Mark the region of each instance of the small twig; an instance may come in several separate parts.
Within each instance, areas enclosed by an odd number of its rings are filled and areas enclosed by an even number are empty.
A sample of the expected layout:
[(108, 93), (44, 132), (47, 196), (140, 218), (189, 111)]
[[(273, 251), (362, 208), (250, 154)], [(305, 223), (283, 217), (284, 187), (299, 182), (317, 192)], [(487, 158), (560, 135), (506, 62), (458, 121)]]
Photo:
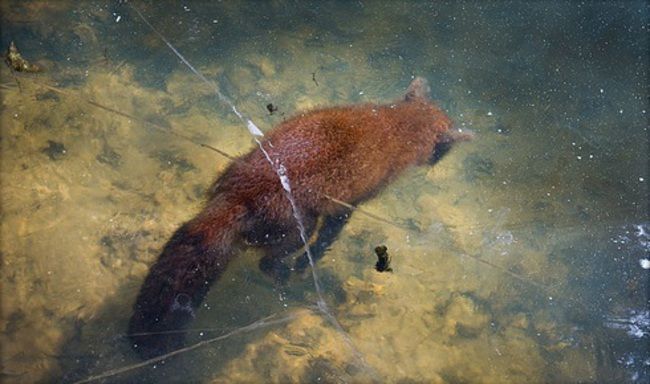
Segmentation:
[(109, 74), (113, 74), (117, 73), (122, 66), (128, 62), (126, 61), (128, 60), (124, 59), (115, 66), (114, 67), (109, 73)]
[(11, 83), (3, 83), (5, 84), (0, 84), (0, 88), (6, 89), (9, 90), (14, 90), (13, 84)]
[(401, 229), (411, 230), (412, 228), (406, 225), (394, 222), (388, 219), (386, 219), (373, 213), (364, 210), (358, 207), (335, 198), (330, 196), (326, 194), (323, 194), (324, 197), (333, 202), (354, 211), (359, 212), (367, 216), (379, 221)]

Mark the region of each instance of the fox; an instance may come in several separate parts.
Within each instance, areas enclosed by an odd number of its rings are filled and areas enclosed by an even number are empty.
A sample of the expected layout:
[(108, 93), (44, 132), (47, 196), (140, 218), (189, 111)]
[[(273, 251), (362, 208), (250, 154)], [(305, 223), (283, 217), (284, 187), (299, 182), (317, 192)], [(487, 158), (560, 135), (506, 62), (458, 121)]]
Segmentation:
[[(266, 135), (257, 147), (230, 164), (209, 188), (204, 206), (198, 214), (175, 231), (150, 269), (137, 296), (128, 327), (128, 334), (134, 350), (143, 358), (155, 357), (183, 347), (185, 339), (184, 329), (191, 323), (210, 288), (219, 278), (242, 245), (262, 248), (259, 269), (280, 281), (285, 281), (292, 271), (303, 272), (311, 265), (304, 248), (309, 247), (313, 262), (320, 259), (342, 230), (352, 213), (351, 208), (375, 196), (388, 184), (409, 167), (435, 163), (448, 152), (454, 142), (472, 139), (473, 133), (454, 129), (450, 118), (430, 99), (430, 88), (426, 79), (415, 77), (401, 98), (388, 104), (365, 104), (329, 107), (301, 113), (280, 123)], [(281, 165), (289, 182), (294, 206), (289, 199), (276, 168)], [(293, 211), (299, 212), (306, 239), (317, 238), (309, 244), (304, 244)], [(287, 266), (283, 259), (302, 250), (292, 269)]]

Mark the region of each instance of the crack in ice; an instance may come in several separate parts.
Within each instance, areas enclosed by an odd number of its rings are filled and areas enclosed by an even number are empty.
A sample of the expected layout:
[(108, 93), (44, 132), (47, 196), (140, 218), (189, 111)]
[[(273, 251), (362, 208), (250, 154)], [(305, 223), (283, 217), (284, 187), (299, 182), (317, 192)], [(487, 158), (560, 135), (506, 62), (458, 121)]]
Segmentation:
[(233, 112), (245, 125), (279, 179), (285, 192), (286, 197), (290, 203), (293, 217), (296, 221), (298, 231), (306, 254), (310, 265), (315, 288), (318, 297), (317, 306), (320, 311), (343, 337), (345, 341), (363, 367), (376, 378), (378, 377), (374, 369), (368, 365), (362, 355), (354, 345), (350, 337), (330, 311), (324, 299), (319, 279), (316, 270), (314, 261), (310, 249), (301, 213), (292, 194), (291, 185), (286, 169), (279, 159), (273, 159), (263, 146), (259, 138), (264, 137), (263, 133), (252, 120), (244, 116), (226, 96), (221, 93), (215, 83), (209, 80), (194, 67), (152, 24), (148, 22), (142, 13), (133, 5), (129, 4), (143, 21), (172, 51), (191, 71), (214, 90), (219, 99), (230, 107)]

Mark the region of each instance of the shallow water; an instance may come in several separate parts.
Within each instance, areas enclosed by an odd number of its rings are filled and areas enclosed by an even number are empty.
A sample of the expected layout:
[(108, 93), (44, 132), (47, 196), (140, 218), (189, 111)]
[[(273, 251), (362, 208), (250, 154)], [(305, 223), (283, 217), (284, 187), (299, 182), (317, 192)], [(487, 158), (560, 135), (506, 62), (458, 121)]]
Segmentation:
[[(4, 2), (2, 6), (2, 48), (13, 39), (24, 57), (47, 68), (40, 74), (13, 73), (2, 65), (1, 160), (2, 219), (1, 223), (2, 287), (1, 350), (3, 382), (261, 382), (645, 382), (650, 378), (648, 257), (650, 244), (648, 208), (648, 6), (642, 2), (580, 4), (571, 2), (432, 3), (428, 2), (243, 2), (168, 4), (104, 2)], [(144, 364), (131, 349), (125, 333), (133, 302), (144, 277), (172, 232), (199, 211), (205, 190), (231, 160), (204, 146), (209, 145), (235, 157), (256, 147), (246, 127), (220, 98), (138, 16), (131, 4), (201, 73), (264, 131), (301, 110), (328, 105), (391, 101), (400, 96), (414, 74), (428, 78), (433, 96), (459, 127), (473, 129), (477, 139), (457, 146), (432, 168), (411, 169), (357, 211), (316, 268), (328, 312), (315, 308), (318, 298), (311, 276), (295, 276), (284, 286), (277, 286), (257, 269), (257, 251), (245, 249), (210, 292), (189, 333), (188, 346), (210, 341), (171, 357)], [(376, 273), (373, 248), (385, 243), (392, 258), (393, 273)], [(270, 102), (279, 108), (272, 116), (265, 107)]]

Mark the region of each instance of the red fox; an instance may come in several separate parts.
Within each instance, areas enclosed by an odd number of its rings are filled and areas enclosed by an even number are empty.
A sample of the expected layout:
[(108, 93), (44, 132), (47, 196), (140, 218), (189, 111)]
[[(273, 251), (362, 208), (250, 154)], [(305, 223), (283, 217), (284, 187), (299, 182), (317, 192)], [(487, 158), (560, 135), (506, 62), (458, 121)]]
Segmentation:
[[(368, 104), (327, 108), (303, 113), (283, 122), (268, 134), (261, 144), (272, 160), (285, 167), (296, 206), (300, 212), (307, 237), (311, 238), (319, 217), (323, 217), (323, 224), (311, 249), (316, 261), (339, 233), (351, 214), (349, 209), (334, 202), (331, 197), (354, 205), (371, 198), (406, 168), (435, 161), (448, 150), (454, 141), (470, 139), (472, 134), (450, 130), (451, 122), (444, 112), (430, 101), (427, 80), (419, 77), (412, 81), (403, 99), (384, 105)], [(259, 147), (231, 164), (210, 188), (208, 200), (201, 212), (174, 233), (144, 281), (136, 301), (128, 332), (135, 350), (143, 357), (153, 357), (183, 346), (184, 332), (170, 332), (184, 329), (193, 318), (210, 287), (219, 277), (235, 254), (235, 245), (242, 242), (265, 249), (260, 264), (261, 270), (283, 278), (289, 269), (280, 260), (303, 247), (291, 206), (277, 173)], [(303, 254), (297, 260), (295, 268), (302, 271), (309, 263)]]

